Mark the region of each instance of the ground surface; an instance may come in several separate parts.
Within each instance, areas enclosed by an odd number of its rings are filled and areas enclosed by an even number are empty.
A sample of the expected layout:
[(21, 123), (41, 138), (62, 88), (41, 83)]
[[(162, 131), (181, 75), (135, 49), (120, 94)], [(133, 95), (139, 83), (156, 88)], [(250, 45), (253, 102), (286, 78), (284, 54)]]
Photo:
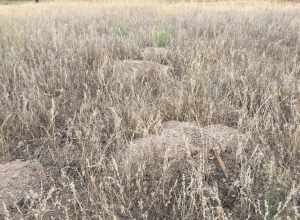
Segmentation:
[[(44, 182), (40, 197), (25, 207), (10, 209), (12, 216), (22, 216), (26, 219), (138, 219), (248, 219), (299, 219), (300, 195), (299, 191), (300, 177), (300, 87), (300, 21), (299, 6), (294, 4), (250, 3), (167, 4), (149, 3), (117, 3), (101, 4), (93, 2), (35, 3), (0, 6), (0, 163), (16, 159), (37, 160), (42, 164), (48, 179)], [(231, 182), (235, 192), (234, 202), (227, 203), (219, 181), (204, 175), (192, 158), (187, 157), (179, 162), (190, 172), (176, 171), (171, 184), (166, 185), (164, 167), (152, 168), (141, 161), (134, 176), (128, 176), (122, 165), (130, 142), (145, 137), (153, 137), (160, 133), (163, 123), (170, 120), (192, 122), (199, 127), (220, 123), (247, 137), (247, 152), (238, 154), (234, 167), (235, 178)], [(149, 62), (159, 62), (166, 71), (155, 70), (161, 68), (141, 68), (144, 48), (159, 47), (168, 50)], [(135, 77), (123, 78), (121, 68), (116, 72), (116, 64), (123, 63), (130, 66), (132, 61), (140, 67), (126, 67)], [(203, 157), (200, 161), (209, 163), (210, 158)], [(170, 161), (159, 161), (167, 166)], [(233, 152), (224, 152), (225, 157)]]

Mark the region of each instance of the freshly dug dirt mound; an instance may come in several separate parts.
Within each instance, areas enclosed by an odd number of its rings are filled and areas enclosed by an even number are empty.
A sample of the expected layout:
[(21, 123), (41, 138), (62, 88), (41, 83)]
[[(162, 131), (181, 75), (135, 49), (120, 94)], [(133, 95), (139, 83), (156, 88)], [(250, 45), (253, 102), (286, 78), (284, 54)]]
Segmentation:
[(169, 50), (165, 48), (153, 47), (146, 47), (142, 52), (141, 54), (144, 61), (145, 60), (159, 63), (163, 63), (163, 64), (167, 63), (168, 60)]
[[(144, 159), (179, 159), (188, 157), (197, 154), (209, 153), (212, 150), (220, 154), (226, 152), (232, 152), (235, 154), (241, 153), (244, 146), (246, 146), (246, 137), (235, 129), (221, 125), (212, 125), (202, 128), (188, 122), (169, 121), (162, 125), (162, 130), (160, 135), (154, 135), (134, 140), (130, 145), (126, 152), (126, 157), (130, 163), (129, 165), (135, 162), (144, 161)], [(232, 155), (234, 158), (224, 158), (224, 160), (234, 159), (236, 156)]]
[(35, 161), (25, 161), (15, 160), (17, 161), (8, 162), (4, 164), (0, 164), (0, 215), (6, 214), (6, 210), (10, 208), (15, 207), (19, 202), (36, 198), (41, 190), (41, 182), (45, 177), (44, 173), (43, 168), (39, 162)]
[(114, 75), (118, 77), (119, 77), (119, 79), (132, 81), (137, 80), (157, 80), (164, 78), (168, 76), (169, 67), (165, 65), (160, 64), (153, 62), (148, 61), (132, 60), (125, 60), (123, 61), (119, 61), (115, 62), (113, 69)]
[[(150, 176), (154, 178), (161, 178), (162, 172), (166, 177), (167, 181), (173, 181), (183, 173), (189, 173), (194, 168), (202, 170), (203, 178), (208, 184), (217, 183), (219, 190), (219, 194), (224, 206), (232, 206), (237, 196), (237, 191), (234, 184), (238, 178), (240, 170), (239, 164), (240, 162), (240, 157), (247, 146), (247, 138), (237, 130), (220, 124), (208, 126), (201, 128), (192, 123), (186, 122), (170, 121), (162, 124), (162, 129), (160, 134), (134, 140), (122, 154), (122, 167), (128, 175), (126, 176), (131, 176), (142, 167), (147, 167)], [(161, 167), (169, 167), (162, 171)], [(189, 164), (187, 167), (185, 164)]]

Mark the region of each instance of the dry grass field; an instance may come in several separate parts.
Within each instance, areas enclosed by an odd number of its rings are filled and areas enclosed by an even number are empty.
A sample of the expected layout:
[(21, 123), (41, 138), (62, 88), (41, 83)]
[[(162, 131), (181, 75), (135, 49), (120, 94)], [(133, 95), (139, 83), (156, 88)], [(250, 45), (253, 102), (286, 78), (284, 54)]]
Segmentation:
[[(222, 2), (216, 3), (181, 3), (175, 4), (151, 3), (43, 2), (39, 4), (30, 3), (13, 5), (0, 5), (0, 160), (3, 164), (17, 159), (29, 161), (37, 160), (41, 163), (46, 174), (37, 197), (29, 202), (21, 201), (7, 208), (2, 217), (6, 219), (166, 219), (300, 219), (300, 5), (287, 3), (277, 4), (257, 2), (245, 3)], [(222, 136), (222, 144), (234, 149), (216, 158), (223, 174), (210, 170), (212, 157), (204, 153), (195, 159), (175, 150), (185, 145), (184, 135), (192, 137), (191, 145), (203, 152), (212, 148), (217, 139), (202, 141), (202, 133)], [(146, 62), (140, 61), (152, 56), (142, 52), (147, 47), (162, 47), (161, 57)], [(229, 132), (242, 135), (245, 139), (235, 142), (230, 140)], [(135, 63), (125, 70), (121, 69), (127, 63)], [(233, 167), (228, 161), (234, 161)]]

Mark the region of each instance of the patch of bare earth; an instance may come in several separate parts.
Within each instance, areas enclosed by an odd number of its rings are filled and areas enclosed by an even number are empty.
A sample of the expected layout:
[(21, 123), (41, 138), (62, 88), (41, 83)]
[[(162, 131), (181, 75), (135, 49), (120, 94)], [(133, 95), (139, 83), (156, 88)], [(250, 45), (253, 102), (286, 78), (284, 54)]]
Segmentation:
[[(196, 172), (198, 176), (203, 182), (203, 192), (213, 201), (213, 195), (208, 193), (213, 191), (213, 186), (217, 186), (220, 194), (221, 206), (226, 208), (233, 209), (238, 196), (239, 180), (241, 169), (241, 163), (245, 156), (250, 154), (251, 150), (249, 146), (247, 135), (241, 133), (237, 130), (220, 124), (203, 127), (196, 126), (195, 124), (187, 122), (170, 121), (162, 124), (162, 131), (157, 135), (152, 135), (147, 137), (134, 140), (125, 151), (121, 153), (122, 169), (124, 169), (128, 178), (135, 176), (138, 171), (143, 169), (146, 172), (144, 181), (148, 181), (149, 193), (155, 189), (155, 185), (162, 181), (166, 191), (171, 190), (172, 187), (177, 190), (175, 184), (180, 186), (192, 184), (191, 178)], [(179, 183), (176, 181), (184, 181), (184, 183)]]
[(7, 162), (0, 164), (0, 215), (5, 215), (3, 216), (9, 217), (9, 210), (18, 208), (22, 206), (26, 206), (26, 203), (30, 203), (34, 200), (39, 198), (42, 191), (42, 184), (45, 179), (45, 174), (44, 170), (42, 166), (39, 162), (35, 161), (23, 161), (17, 160), (15, 161)]

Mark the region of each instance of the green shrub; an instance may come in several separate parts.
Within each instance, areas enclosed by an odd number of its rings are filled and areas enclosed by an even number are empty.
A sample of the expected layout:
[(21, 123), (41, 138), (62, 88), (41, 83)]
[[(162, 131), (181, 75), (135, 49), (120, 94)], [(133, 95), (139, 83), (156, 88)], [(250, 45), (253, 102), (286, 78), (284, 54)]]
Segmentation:
[(286, 196), (286, 192), (284, 189), (280, 188), (275, 188), (277, 189), (272, 189), (265, 194), (265, 199), (267, 207), (266, 208), (268, 209), (267, 216), (266, 216), (268, 220), (272, 220), (277, 213), (280, 206), (285, 200)]
[(113, 32), (113, 36), (114, 35), (121, 38), (128, 37), (129, 33), (129, 30), (127, 26), (123, 25), (116, 25), (115, 27), (114, 25), (112, 32)]
[(165, 47), (169, 45), (171, 40), (171, 33), (167, 31), (157, 31), (153, 33), (153, 37), (154, 45), (158, 47)]

